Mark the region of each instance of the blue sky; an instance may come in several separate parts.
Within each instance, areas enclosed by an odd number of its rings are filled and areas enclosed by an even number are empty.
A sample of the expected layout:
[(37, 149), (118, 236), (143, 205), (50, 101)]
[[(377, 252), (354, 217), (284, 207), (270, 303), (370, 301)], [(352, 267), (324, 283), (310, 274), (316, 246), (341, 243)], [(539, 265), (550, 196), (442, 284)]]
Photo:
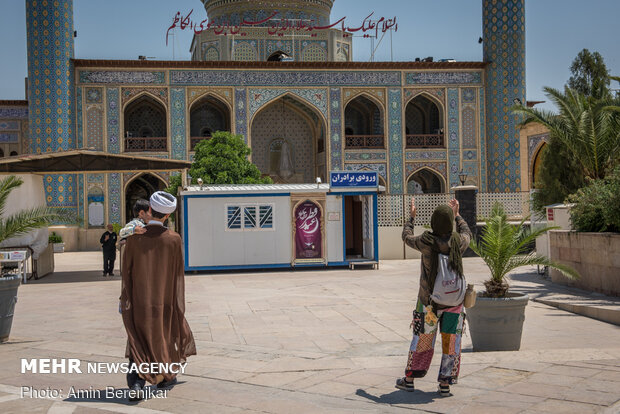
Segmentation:
[[(581, 49), (586, 48), (600, 52), (612, 74), (620, 76), (620, 48), (618, 44), (618, 19), (620, 15), (620, 0), (526, 0), (527, 100), (546, 100), (542, 90), (543, 86), (562, 87), (570, 75), (569, 70), (570, 63)], [(165, 46), (165, 32), (177, 11), (186, 13), (193, 8), (196, 20), (207, 17), (200, 0), (74, 0), (74, 15), (75, 27), (78, 32), (75, 48), (77, 58), (110, 59), (136, 59), (139, 54), (163, 60), (189, 60), (190, 31), (178, 32), (173, 45)], [(349, 24), (359, 23), (373, 10), (376, 16), (398, 17), (398, 30), (393, 36), (392, 47), (395, 61), (413, 60), (417, 57), (452, 58), (461, 61), (482, 61), (482, 47), (477, 41), (482, 31), (481, 0), (385, 0), (379, 3), (366, 0), (336, 0), (332, 12), (332, 22), (346, 15)], [(0, 99), (24, 99), (24, 79), (27, 75), (25, 9), (24, 0), (0, 0), (0, 43), (3, 57), (0, 61)], [(366, 39), (354, 39), (354, 60), (367, 61), (370, 56), (370, 41)], [(375, 56), (375, 60), (390, 60), (390, 44), (387, 35)], [(611, 87), (619, 88), (617, 82)], [(553, 109), (548, 103), (545, 108)]]

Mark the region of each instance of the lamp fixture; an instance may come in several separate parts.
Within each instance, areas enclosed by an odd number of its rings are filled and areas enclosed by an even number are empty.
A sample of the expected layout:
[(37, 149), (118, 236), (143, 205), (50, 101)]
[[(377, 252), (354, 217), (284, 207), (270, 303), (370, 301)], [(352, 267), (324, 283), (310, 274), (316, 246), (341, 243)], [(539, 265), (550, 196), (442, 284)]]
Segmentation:
[(458, 176), (462, 186), (464, 186), (467, 179), (468, 174), (461, 169)]

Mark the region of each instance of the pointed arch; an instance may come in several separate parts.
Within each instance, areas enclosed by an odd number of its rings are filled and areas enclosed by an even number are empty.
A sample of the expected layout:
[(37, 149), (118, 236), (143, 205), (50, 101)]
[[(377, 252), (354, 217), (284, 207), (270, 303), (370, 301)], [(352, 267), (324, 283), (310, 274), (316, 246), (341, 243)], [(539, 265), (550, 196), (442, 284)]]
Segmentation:
[(446, 188), (446, 179), (440, 172), (430, 167), (424, 166), (415, 170), (407, 177), (406, 184), (408, 194), (415, 194), (414, 187), (412, 182), (417, 182), (420, 186), (421, 193), (444, 193)]
[(443, 103), (438, 99), (425, 91), (421, 91), (407, 100), (404, 109), (404, 122), (406, 142), (406, 148), (445, 148), (444, 128), (445, 122), (445, 111)]
[(543, 140), (537, 146), (533, 153), (534, 154), (530, 162), (530, 171), (529, 175), (530, 183), (530, 188), (532, 189), (536, 188), (536, 182), (539, 171), (541, 165), (543, 149), (547, 146), (547, 142)]
[(368, 148), (377, 148), (381, 149), (385, 148), (385, 109), (383, 103), (373, 96), (364, 92), (360, 92), (349, 100), (344, 107), (344, 118), (345, 148), (349, 149)]
[(231, 131), (232, 117), (232, 110), (231, 106), (217, 95), (211, 92), (206, 92), (192, 102), (188, 107), (190, 132), (189, 143), (190, 152), (194, 150), (197, 143), (205, 139), (209, 139), (214, 132), (221, 131)]
[[(320, 112), (313, 105), (293, 94), (286, 93), (271, 100), (259, 108), (251, 119), (248, 143), (252, 150), (251, 160), (263, 173), (271, 175), (273, 179), (279, 182), (299, 183), (304, 182), (313, 182), (316, 176), (326, 176), (324, 164), (318, 165), (320, 149), (325, 147), (325, 139), (326, 123)], [(271, 146), (276, 138), (282, 146)]]
[(167, 151), (168, 145), (168, 113), (166, 104), (161, 99), (146, 91), (138, 94), (123, 105), (123, 126), (124, 148), (124, 152), (133, 152), (152, 151), (163, 152)]
[(325, 114), (310, 101), (306, 98), (302, 96), (294, 91), (287, 90), (280, 94), (262, 102), (259, 107), (255, 108), (249, 119), (249, 123), (251, 126), (253, 122), (258, 113), (271, 104), (276, 101), (283, 98), (288, 97), (294, 100), (298, 101), (303, 104), (310, 108), (316, 115), (320, 117), (324, 125), (327, 125), (327, 118)]
[(162, 190), (168, 187), (168, 182), (158, 174), (153, 172), (143, 172), (135, 175), (125, 182), (123, 187), (122, 208), (123, 220), (126, 222), (130, 221), (132, 217), (132, 211), (133, 205), (138, 198), (143, 198), (148, 199), (153, 192)]

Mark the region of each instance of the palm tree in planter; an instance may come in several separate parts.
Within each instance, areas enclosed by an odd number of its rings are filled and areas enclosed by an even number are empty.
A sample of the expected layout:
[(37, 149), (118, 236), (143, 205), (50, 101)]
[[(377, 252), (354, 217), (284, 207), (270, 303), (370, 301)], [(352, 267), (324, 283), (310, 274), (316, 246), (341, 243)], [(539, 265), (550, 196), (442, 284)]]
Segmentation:
[[(15, 189), (22, 185), (23, 181), (19, 178), (14, 176), (8, 176), (0, 181), (0, 243), (11, 238), (20, 236), (38, 228), (47, 227), (55, 221), (71, 219), (65, 211), (56, 211), (46, 207), (35, 207), (17, 212), (9, 216), (5, 216), (5, 208), (10, 193)], [(17, 291), (20, 284), (20, 279), (19, 275), (10, 273), (4, 274), (0, 265), (0, 343), (7, 340), (11, 329), (13, 313), (17, 297)]]
[(557, 269), (568, 278), (574, 279), (580, 276), (573, 268), (552, 261), (548, 258), (528, 251), (530, 246), (538, 237), (554, 227), (546, 227), (535, 230), (531, 230), (524, 225), (527, 216), (516, 226), (508, 223), (502, 204), (496, 203), (492, 210), (491, 217), (487, 220), (479, 241), (473, 240), (470, 245), (471, 249), (484, 260), (491, 272), (491, 278), (484, 282), (485, 291), (478, 293), (476, 305), (467, 311), (474, 351), (489, 351), (518, 350), (520, 346), (525, 307), (529, 299), (527, 294), (511, 293), (506, 278), (509, 272), (522, 266), (541, 265)]

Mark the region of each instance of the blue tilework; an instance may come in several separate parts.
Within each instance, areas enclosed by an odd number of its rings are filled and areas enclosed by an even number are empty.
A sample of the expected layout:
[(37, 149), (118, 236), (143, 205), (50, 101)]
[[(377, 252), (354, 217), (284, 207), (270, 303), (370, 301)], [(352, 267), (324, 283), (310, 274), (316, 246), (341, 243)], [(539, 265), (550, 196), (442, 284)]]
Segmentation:
[(186, 134), (185, 128), (186, 122), (185, 97), (185, 88), (171, 88), (171, 123), (170, 130), (171, 132), (172, 158), (180, 160), (186, 159), (187, 155)]
[(342, 116), (341, 111), (342, 107), (341, 92), (341, 88), (330, 88), (330, 144), (328, 148), (330, 149), (330, 162), (329, 167), (330, 171), (339, 171), (343, 169), (343, 163), (342, 122)]
[(120, 111), (119, 88), (107, 88), (106, 92), (107, 94), (107, 148), (107, 152), (112, 153), (119, 153), (120, 151), (122, 139), (120, 133), (120, 119), (119, 115)]
[(518, 117), (509, 111), (515, 99), (525, 102), (525, 0), (483, 0), (483, 34), (484, 42), (483, 53), (484, 61), (489, 63), (486, 69), (486, 94), (488, 177), (488, 190), (492, 192), (509, 192), (520, 191), (521, 185), (519, 158), (520, 151), (519, 142)]
[(449, 187), (459, 186), (460, 182), (458, 176), (460, 169), (459, 118), (459, 96), (458, 89), (454, 88), (449, 88), (447, 93), (448, 99), (448, 145), (449, 183)]
[(389, 175), (389, 186), (391, 194), (403, 194), (403, 159), (402, 114), (402, 89), (388, 89), (388, 129)]

